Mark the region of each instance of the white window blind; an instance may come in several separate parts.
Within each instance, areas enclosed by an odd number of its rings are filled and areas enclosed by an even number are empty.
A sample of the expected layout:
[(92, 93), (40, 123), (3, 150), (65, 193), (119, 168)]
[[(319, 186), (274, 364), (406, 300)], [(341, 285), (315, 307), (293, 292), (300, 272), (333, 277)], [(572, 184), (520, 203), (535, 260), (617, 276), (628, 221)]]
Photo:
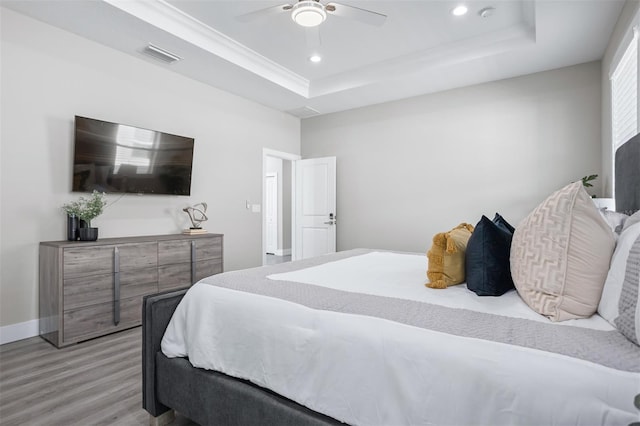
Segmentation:
[(612, 91), (612, 115), (613, 147), (614, 151), (625, 142), (638, 133), (638, 36), (636, 31), (634, 31), (634, 36), (613, 73), (611, 77)]

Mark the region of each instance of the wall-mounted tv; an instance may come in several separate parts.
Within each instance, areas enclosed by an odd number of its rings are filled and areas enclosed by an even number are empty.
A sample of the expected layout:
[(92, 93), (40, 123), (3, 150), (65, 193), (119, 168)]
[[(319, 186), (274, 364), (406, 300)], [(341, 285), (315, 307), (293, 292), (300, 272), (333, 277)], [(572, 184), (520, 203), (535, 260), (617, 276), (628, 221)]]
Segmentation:
[(72, 190), (78, 192), (90, 192), (94, 190), (111, 193), (190, 195), (194, 139), (136, 127), (83, 117), (75, 116), (75, 140)]

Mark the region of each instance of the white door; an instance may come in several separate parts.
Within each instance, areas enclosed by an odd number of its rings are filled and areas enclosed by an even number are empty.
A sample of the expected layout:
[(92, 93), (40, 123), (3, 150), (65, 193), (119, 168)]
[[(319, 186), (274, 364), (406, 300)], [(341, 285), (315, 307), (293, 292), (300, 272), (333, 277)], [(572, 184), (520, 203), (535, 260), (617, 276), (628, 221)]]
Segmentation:
[(336, 156), (323, 158), (300, 160), (294, 162), (295, 186), (295, 226), (295, 231), (293, 241), (293, 259), (298, 260), (317, 256), (328, 253), (334, 253), (336, 249)]
[(267, 173), (265, 177), (265, 189), (266, 193), (265, 198), (266, 239), (266, 252), (269, 254), (275, 254), (278, 248), (278, 188), (277, 173)]

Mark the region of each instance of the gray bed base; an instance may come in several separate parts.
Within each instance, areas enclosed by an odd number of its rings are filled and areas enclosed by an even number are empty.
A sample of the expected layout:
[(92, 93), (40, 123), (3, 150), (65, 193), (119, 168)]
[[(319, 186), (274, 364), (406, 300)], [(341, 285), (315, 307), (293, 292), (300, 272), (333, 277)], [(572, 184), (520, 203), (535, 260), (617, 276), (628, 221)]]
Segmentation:
[(615, 189), (616, 211), (625, 213), (629, 215), (640, 209), (640, 134), (637, 134), (617, 149), (615, 156)]
[(318, 413), (277, 394), (246, 381), (234, 378), (218, 372), (195, 368), (184, 358), (169, 359), (160, 351), (160, 344), (166, 328), (178, 304), (186, 292), (186, 289), (147, 296), (143, 299), (142, 326), (143, 341), (142, 354), (143, 384), (143, 408), (150, 413), (152, 421), (173, 409), (201, 425), (276, 425), (291, 426), (312, 425), (316, 426), (342, 424), (334, 419)]

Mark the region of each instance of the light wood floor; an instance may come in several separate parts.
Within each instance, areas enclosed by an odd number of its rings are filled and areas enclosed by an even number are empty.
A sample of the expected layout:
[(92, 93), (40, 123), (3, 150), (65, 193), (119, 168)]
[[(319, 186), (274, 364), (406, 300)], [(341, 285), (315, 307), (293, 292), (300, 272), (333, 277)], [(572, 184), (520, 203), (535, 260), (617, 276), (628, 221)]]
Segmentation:
[[(0, 425), (45, 425), (49, 426), (64, 425), (149, 425), (149, 415), (142, 407), (141, 344), (141, 326), (136, 328), (78, 344), (67, 348), (57, 349), (43, 339), (36, 337), (0, 346)], [(195, 425), (187, 419), (178, 415), (173, 425)]]

